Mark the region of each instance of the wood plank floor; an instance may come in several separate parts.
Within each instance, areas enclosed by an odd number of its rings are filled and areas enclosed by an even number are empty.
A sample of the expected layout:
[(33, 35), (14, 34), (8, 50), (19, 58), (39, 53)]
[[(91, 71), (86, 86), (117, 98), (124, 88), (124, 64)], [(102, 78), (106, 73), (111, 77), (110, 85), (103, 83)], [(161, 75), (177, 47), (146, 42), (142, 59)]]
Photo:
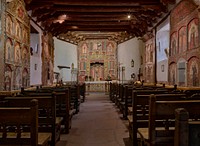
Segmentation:
[(124, 139), (128, 139), (129, 135), (127, 127), (128, 123), (120, 118), (122, 116), (119, 112), (117, 108), (115, 106), (109, 99), (108, 95), (105, 95), (105, 93), (90, 93), (90, 94), (86, 96), (86, 100), (85, 102), (81, 104), (80, 111), (78, 114), (73, 117), (72, 124), (72, 129), (70, 129), (70, 133), (66, 135), (61, 135), (61, 140), (62, 141), (58, 142), (57, 146), (127, 146), (127, 144), (125, 144)]

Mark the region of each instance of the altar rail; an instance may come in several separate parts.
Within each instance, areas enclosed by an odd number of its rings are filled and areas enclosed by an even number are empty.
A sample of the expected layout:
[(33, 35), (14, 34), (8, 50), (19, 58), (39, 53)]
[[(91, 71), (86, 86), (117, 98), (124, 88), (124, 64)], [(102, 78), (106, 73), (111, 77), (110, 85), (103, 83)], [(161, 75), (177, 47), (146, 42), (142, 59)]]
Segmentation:
[(86, 82), (86, 92), (109, 92), (109, 82), (104, 81), (101, 81), (97, 82)]

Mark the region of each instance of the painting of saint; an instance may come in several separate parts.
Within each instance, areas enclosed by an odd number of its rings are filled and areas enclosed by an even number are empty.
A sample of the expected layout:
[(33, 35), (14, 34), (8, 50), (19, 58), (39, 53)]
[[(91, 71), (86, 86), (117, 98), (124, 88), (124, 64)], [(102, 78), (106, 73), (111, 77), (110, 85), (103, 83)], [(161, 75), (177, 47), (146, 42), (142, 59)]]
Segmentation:
[(11, 89), (11, 85), (12, 75), (12, 71), (10, 67), (11, 66), (6, 66), (5, 71), (5, 75), (4, 88), (5, 91), (10, 91)]
[(198, 86), (199, 85), (198, 81), (199, 83), (198, 78), (198, 74), (199, 70), (198, 72), (198, 66), (197, 61), (199, 61), (195, 58), (193, 58), (189, 61), (188, 65), (189, 63), (189, 77), (190, 81), (188, 82), (190, 82), (192, 86)]
[(22, 82), (21, 78), (21, 74), (20, 67), (17, 67), (14, 74), (15, 74), (14, 78), (15, 82), (14, 81), (15, 85), (14, 84), (15, 88), (16, 89), (20, 89), (21, 85), (21, 80)]
[(170, 53), (171, 51), (170, 55), (175, 55), (177, 52), (177, 34), (175, 31), (171, 36), (171, 48)]
[(186, 31), (186, 27), (185, 26), (183, 27), (179, 30), (179, 52), (178, 50), (179, 53), (184, 52), (186, 51), (187, 43)]
[(198, 36), (199, 38), (198, 31), (198, 19), (195, 19), (191, 21), (188, 26), (188, 45), (189, 49), (192, 49), (198, 46)]
[(21, 36), (21, 30), (19, 22), (16, 22), (15, 31), (15, 33), (16, 37), (20, 38)]
[(21, 61), (21, 54), (19, 45), (18, 43), (15, 47), (15, 62), (18, 63)]
[(171, 85), (177, 84), (176, 83), (176, 64), (174, 63), (170, 65), (169, 68), (169, 78), (170, 76), (169, 80)]
[(87, 50), (88, 48), (85, 42), (82, 47), (82, 53), (85, 54), (87, 53)]
[(13, 60), (12, 53), (13, 52), (12, 49), (12, 43), (10, 39), (7, 39), (6, 44), (6, 50), (5, 54), (6, 52), (5, 56), (6, 62), (11, 62)]
[(107, 52), (112, 53), (114, 48), (114, 43), (113, 45), (110, 41), (107, 46)]
[(26, 68), (23, 70), (22, 77), (22, 85), (23, 87), (27, 87), (28, 85), (28, 72)]
[(22, 59), (24, 63), (24, 64), (28, 63), (28, 52), (26, 48), (23, 49)]
[(19, 6), (17, 9), (17, 14), (19, 18), (23, 19), (24, 17), (24, 10), (22, 6)]
[(11, 17), (9, 16), (7, 16), (6, 19), (6, 32), (10, 34), (12, 34), (13, 26), (13, 22)]

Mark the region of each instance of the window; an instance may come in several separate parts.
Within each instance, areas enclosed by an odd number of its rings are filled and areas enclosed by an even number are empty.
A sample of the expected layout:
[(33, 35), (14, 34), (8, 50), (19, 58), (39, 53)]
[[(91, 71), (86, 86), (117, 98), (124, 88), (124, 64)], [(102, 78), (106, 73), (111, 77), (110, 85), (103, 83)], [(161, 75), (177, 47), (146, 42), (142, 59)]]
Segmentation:
[(186, 71), (185, 66), (185, 62), (179, 62), (178, 67), (178, 75), (179, 79), (178, 77), (179, 81), (179, 85), (185, 85), (185, 69)]

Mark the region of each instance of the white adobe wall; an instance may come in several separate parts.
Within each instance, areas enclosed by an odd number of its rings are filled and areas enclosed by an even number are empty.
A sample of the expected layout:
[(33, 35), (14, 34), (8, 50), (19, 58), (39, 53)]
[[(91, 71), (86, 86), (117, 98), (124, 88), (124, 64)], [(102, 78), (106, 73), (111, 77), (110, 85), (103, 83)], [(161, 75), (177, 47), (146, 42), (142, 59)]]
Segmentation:
[[(55, 55), (54, 62), (54, 71), (60, 73), (60, 74), (64, 83), (66, 81), (71, 81), (71, 67), (72, 63), (74, 63), (74, 68), (77, 68), (77, 45), (74, 45), (58, 39), (54, 37), (54, 45), (55, 49), (54, 54)], [(66, 66), (70, 67), (70, 69), (65, 69), (59, 70), (57, 66)]]
[[(140, 40), (136, 39), (138, 38), (133, 38), (123, 43), (118, 45), (118, 62), (122, 64), (120, 65), (125, 67), (125, 74), (124, 79), (127, 80), (131, 80), (131, 74), (134, 73), (135, 73), (135, 79), (137, 79), (137, 75), (139, 72), (139, 68), (141, 68), (141, 56), (143, 52), (144, 47), (144, 43)], [(132, 58), (134, 61), (134, 67), (131, 67), (131, 62)], [(122, 77), (121, 78), (122, 80)]]

